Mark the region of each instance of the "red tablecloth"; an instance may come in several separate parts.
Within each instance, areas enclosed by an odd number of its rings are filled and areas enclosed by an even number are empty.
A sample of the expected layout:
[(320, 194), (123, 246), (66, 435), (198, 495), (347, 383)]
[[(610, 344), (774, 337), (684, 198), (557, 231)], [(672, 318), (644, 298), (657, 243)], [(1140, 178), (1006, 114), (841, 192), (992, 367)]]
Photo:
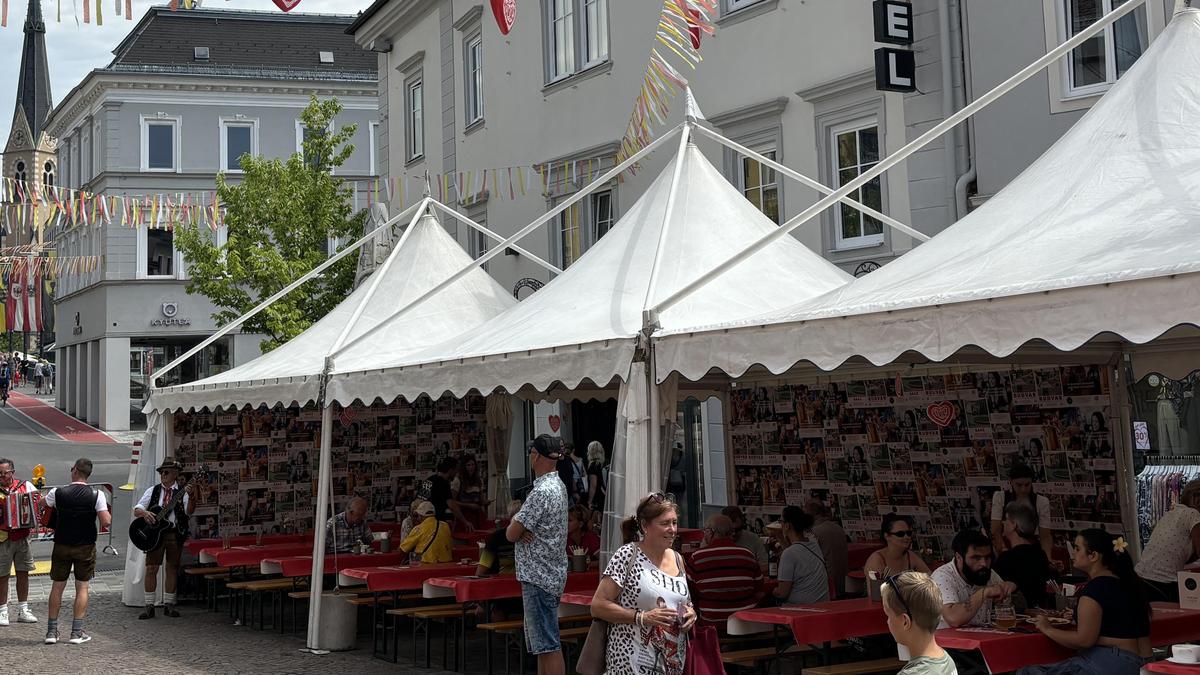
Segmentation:
[(460, 561), (463, 559), (469, 559), (472, 561), (477, 561), (479, 557), (479, 547), (475, 544), (464, 544), (453, 546), (453, 556), (456, 561)]
[(1145, 665), (1144, 668), (1149, 671), (1166, 675), (1200, 675), (1200, 664), (1192, 665), (1175, 664), (1168, 661), (1159, 661)]
[(561, 603), (583, 606), (590, 606), (594, 595), (594, 591), (588, 591), (586, 592), (568, 592), (564, 593), (561, 599)]
[(374, 592), (395, 591), (410, 591), (420, 589), (426, 580), (435, 577), (451, 575), (474, 570), (474, 565), (464, 566), (456, 563), (413, 566), (397, 566), (348, 567), (340, 571), (340, 577), (360, 580), (364, 581), (367, 589)]
[[(324, 562), (324, 574), (338, 573), (345, 568), (378, 565), (398, 565), (408, 558), (407, 554), (398, 552), (389, 553), (361, 554), (326, 554)], [(276, 557), (265, 558), (261, 564), (263, 574), (278, 573), (286, 577), (307, 577), (311, 575), (312, 555), (302, 555), (298, 556)], [(275, 569), (267, 569), (270, 565)]]
[(695, 528), (678, 528), (677, 535), (681, 542), (686, 543), (692, 543), (701, 542), (703, 539), (703, 530)]
[[(979, 651), (991, 673), (1014, 671), (1022, 667), (1054, 663), (1072, 657), (1076, 652), (1059, 645), (1040, 633), (1022, 633), (983, 628), (964, 628), (937, 630), (937, 643), (947, 649)], [(1151, 627), (1151, 644), (1160, 646), (1200, 639), (1200, 610), (1184, 610), (1171, 603), (1153, 603), (1154, 611)]]
[(872, 553), (882, 548), (882, 544), (876, 543), (865, 543), (857, 542), (848, 544), (848, 569), (853, 570), (862, 569)]
[(201, 560), (210, 560), (221, 566), (232, 567), (259, 566), (263, 560), (269, 557), (281, 557), (311, 554), (312, 550), (312, 543), (300, 542), (302, 543), (262, 545), (233, 546), (228, 549), (224, 549), (219, 546), (214, 548), (206, 548), (201, 551)]
[(746, 610), (735, 613), (729, 623), (729, 634), (744, 634), (762, 631), (761, 625), (778, 625), (790, 627), (799, 644), (815, 644), (888, 632), (885, 614), (880, 603), (872, 603), (865, 599), (850, 599), (807, 605)]
[[(312, 542), (312, 533), (305, 534), (290, 534), (264, 535), (261, 542), (265, 545), (307, 542)], [(218, 538), (209, 538), (207, 539), (192, 539), (185, 542), (185, 549), (192, 555), (198, 555), (203, 550), (209, 548), (221, 548), (222, 540)], [(242, 546), (256, 544), (257, 535), (244, 535), (231, 538), (231, 546)]]
[[(521, 586), (514, 575), (499, 575), (491, 577), (458, 576), (454, 577), (436, 577), (427, 579), (425, 585), (452, 590), (457, 602), (482, 601), (521, 597)], [(599, 573), (596, 569), (588, 571), (568, 574), (564, 592), (594, 592), (599, 583)]]

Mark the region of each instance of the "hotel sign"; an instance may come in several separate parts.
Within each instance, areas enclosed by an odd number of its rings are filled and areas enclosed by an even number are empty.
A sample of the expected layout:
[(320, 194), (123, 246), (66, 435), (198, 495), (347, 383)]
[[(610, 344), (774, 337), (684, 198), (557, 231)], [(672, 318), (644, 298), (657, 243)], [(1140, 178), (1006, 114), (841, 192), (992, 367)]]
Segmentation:
[(877, 90), (904, 92), (916, 91), (915, 78), (915, 54), (909, 48), (914, 43), (913, 28), (913, 13), (911, 3), (898, 0), (873, 0), (874, 38), (876, 42), (898, 45), (904, 48), (890, 47), (879, 47), (874, 51), (876, 86)]

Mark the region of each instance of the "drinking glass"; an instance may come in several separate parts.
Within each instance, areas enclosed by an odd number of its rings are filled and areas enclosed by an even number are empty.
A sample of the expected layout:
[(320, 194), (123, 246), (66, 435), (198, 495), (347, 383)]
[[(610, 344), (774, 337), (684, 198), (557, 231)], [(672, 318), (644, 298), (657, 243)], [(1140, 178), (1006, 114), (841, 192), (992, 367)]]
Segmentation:
[(1007, 630), (1016, 626), (1016, 617), (1015, 610), (1011, 602), (997, 603), (994, 608), (994, 623), (996, 627)]

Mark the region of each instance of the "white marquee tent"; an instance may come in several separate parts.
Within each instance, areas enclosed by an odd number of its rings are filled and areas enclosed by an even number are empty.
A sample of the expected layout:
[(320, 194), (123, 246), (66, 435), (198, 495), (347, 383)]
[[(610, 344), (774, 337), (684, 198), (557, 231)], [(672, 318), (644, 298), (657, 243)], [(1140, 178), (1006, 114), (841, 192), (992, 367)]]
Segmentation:
[(1181, 11), (1137, 62), (1094, 107), (1036, 162), (977, 210), (896, 261), (841, 288), (779, 311), (696, 329), (665, 326), (655, 343), (659, 382), (676, 372), (694, 381), (714, 367), (736, 378), (758, 363), (776, 375), (805, 360), (829, 371), (857, 355), (876, 365), (889, 363), (908, 350), (940, 362), (966, 346), (976, 346), (997, 357), (1006, 357), (1031, 340), (1042, 339), (1061, 350), (1073, 350), (1101, 333), (1115, 333), (1133, 343), (1146, 343), (1178, 325), (1200, 324), (1200, 79), (1200, 9)]

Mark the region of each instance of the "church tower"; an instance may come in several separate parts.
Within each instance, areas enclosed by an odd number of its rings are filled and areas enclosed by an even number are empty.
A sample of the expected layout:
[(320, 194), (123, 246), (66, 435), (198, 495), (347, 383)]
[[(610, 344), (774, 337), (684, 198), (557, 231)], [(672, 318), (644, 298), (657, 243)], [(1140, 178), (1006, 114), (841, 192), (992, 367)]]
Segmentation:
[[(45, 186), (57, 185), (57, 140), (45, 133), (45, 124), (52, 109), (52, 103), (45, 37), (45, 27), (40, 0), (29, 0), (27, 14), (23, 29), (24, 38), (13, 122), (0, 164), (4, 176), (21, 182), (26, 202), (31, 201), (28, 195), (33, 193), (42, 194)], [(36, 209), (31, 207), (24, 210), (24, 217), (4, 224), (6, 228), (4, 247), (43, 242), (44, 224), (49, 215), (47, 208)]]

